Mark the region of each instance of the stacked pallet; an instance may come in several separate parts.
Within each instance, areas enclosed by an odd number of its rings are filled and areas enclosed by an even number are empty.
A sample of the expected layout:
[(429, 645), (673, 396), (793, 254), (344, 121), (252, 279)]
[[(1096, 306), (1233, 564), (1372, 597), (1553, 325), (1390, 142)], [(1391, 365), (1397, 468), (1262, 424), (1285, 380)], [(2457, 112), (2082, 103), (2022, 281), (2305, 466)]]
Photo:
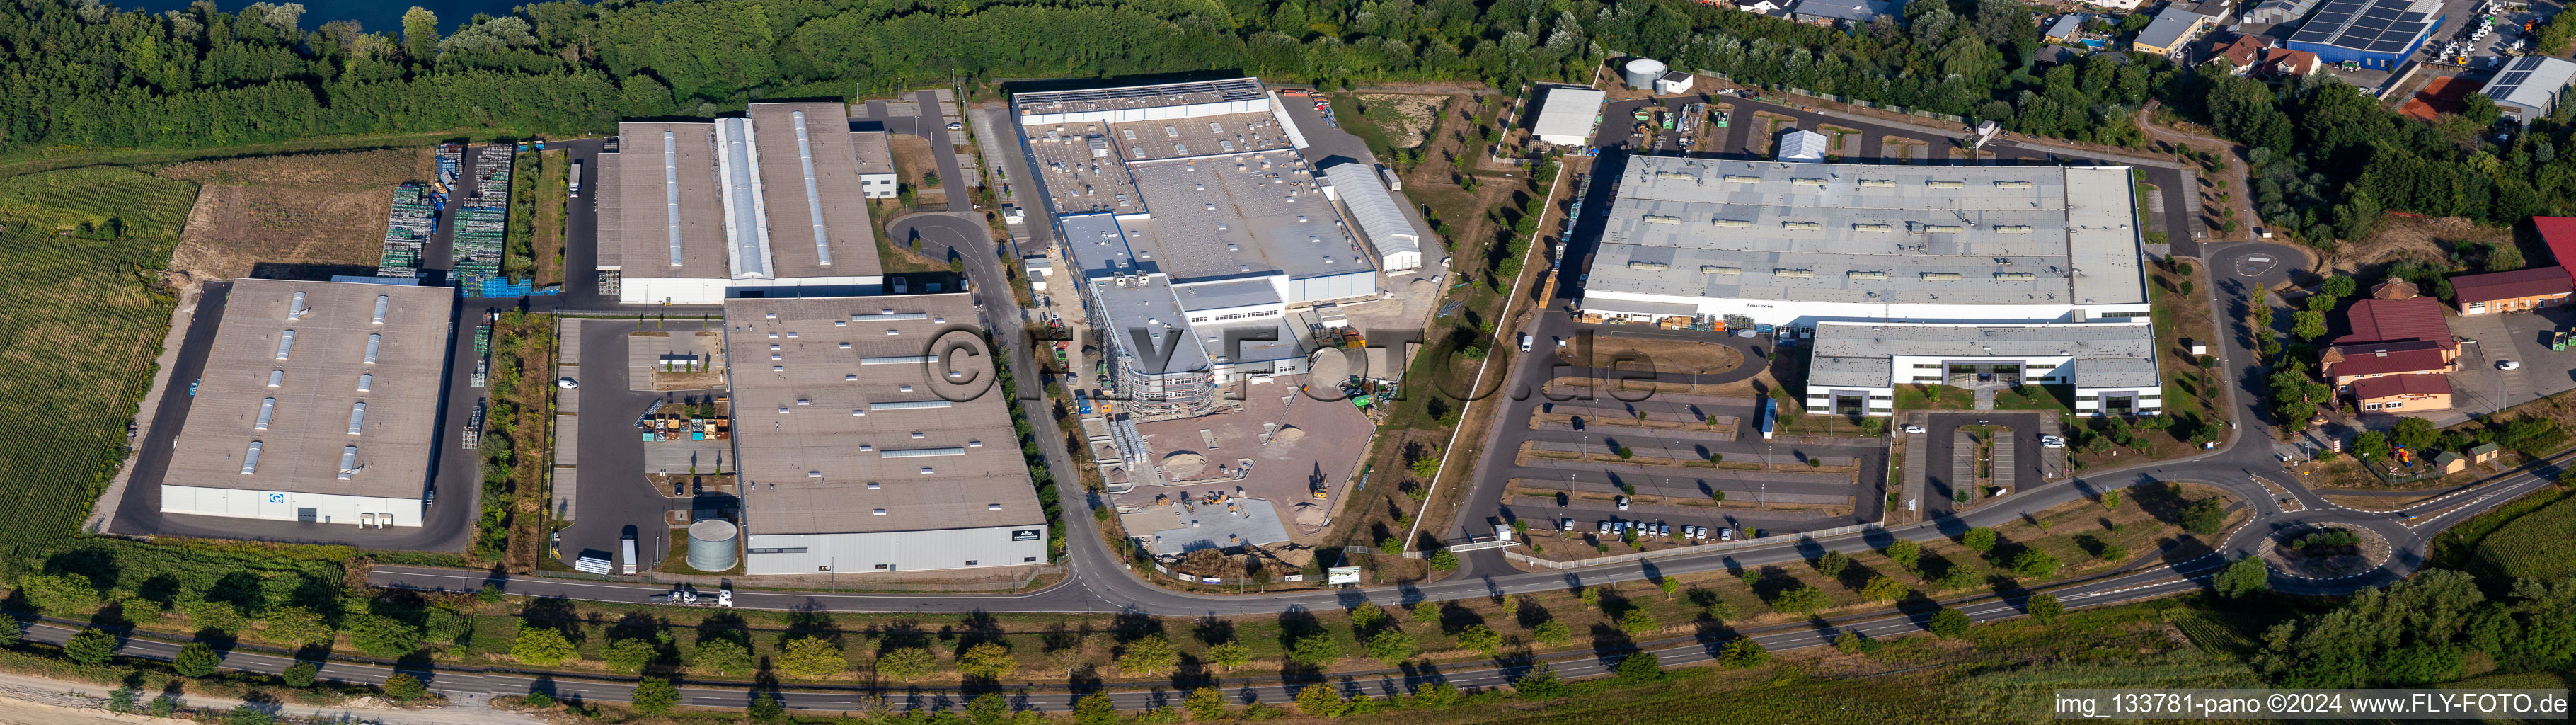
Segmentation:
[(419, 183), (405, 183), (396, 187), (389, 214), (388, 228), (383, 241), (383, 252), (377, 276), (389, 278), (410, 278), (418, 276), (422, 251), (436, 227), (438, 214), (443, 205), (443, 198)]
[(510, 144), (491, 144), (478, 148), (473, 167), (474, 191), (460, 203), (453, 243), (453, 275), (461, 292), (479, 289), (482, 281), (499, 276), (507, 229), (513, 156)]

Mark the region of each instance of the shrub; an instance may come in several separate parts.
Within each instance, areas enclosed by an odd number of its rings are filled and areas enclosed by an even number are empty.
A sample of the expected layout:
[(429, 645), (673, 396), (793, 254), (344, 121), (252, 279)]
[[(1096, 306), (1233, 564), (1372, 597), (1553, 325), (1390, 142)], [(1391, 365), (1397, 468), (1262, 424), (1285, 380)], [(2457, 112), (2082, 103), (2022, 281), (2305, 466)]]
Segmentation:
[(1455, 571), (1459, 566), (1459, 562), (1455, 554), (1445, 548), (1434, 552), (1428, 557), (1428, 561), (1433, 568), (1440, 571)]
[(2225, 502), (2221, 496), (2211, 496), (2195, 500), (2185, 505), (2180, 514), (2180, 523), (2187, 531), (2197, 534), (2207, 535), (2219, 532), (2225, 517)]
[[(908, 681), (931, 675), (937, 671), (938, 665), (935, 657), (927, 648), (907, 647), (884, 652), (876, 661), (874, 667), (879, 676)], [(829, 670), (821, 674), (803, 676), (819, 677), (839, 673), (841, 661), (838, 650), (827, 641), (813, 638), (801, 638), (790, 642), (791, 653), (798, 644), (809, 642), (815, 643), (803, 646), (810, 651), (804, 664), (808, 671)], [(828, 661), (823, 660), (826, 653), (831, 657)]]
[(2243, 598), (2268, 589), (2268, 567), (2261, 560), (2249, 557), (2232, 563), (2213, 578), (2213, 587), (2222, 595), (2229, 598)]
[(983, 642), (969, 648), (958, 657), (957, 667), (961, 673), (969, 677), (987, 680), (997, 680), (1010, 675), (1015, 671), (1017, 664), (1007, 647), (997, 642)]
[(614, 640), (607, 646), (602, 654), (602, 660), (612, 672), (623, 674), (638, 674), (656, 657), (655, 643), (647, 640), (630, 638)]
[(100, 604), (99, 592), (87, 577), (76, 573), (57, 575), (31, 575), (20, 578), (18, 592), (41, 613), (63, 616), (87, 612)]
[(64, 655), (76, 663), (93, 666), (103, 665), (113, 657), (117, 642), (115, 636), (101, 629), (92, 627), (83, 629), (67, 640), (63, 647)]
[(1640, 651), (1623, 658), (1614, 670), (1614, 680), (1624, 684), (1638, 684), (1656, 681), (1662, 679), (1664, 674), (1660, 666), (1660, 659), (1652, 652)]
[[(1142, 675), (1152, 675), (1169, 671), (1178, 666), (1180, 657), (1163, 635), (1146, 635), (1123, 645), (1115, 663), (1121, 674)], [(1328, 641), (1330, 636), (1317, 633)], [(1337, 650), (1333, 655), (1337, 658), (1339, 654)]]
[(1348, 618), (1355, 631), (1364, 632), (1373, 630), (1386, 622), (1388, 618), (1383, 608), (1374, 602), (1364, 601), (1349, 610)]
[(750, 673), (753, 665), (750, 654), (740, 643), (727, 639), (713, 639), (700, 642), (693, 653), (690, 662), (692, 669), (715, 674), (729, 675)]
[(223, 722), (227, 725), (273, 725), (276, 721), (273, 715), (250, 704), (243, 704), (236, 707), (225, 715)]
[(631, 702), (636, 712), (651, 715), (667, 713), (677, 703), (679, 695), (676, 687), (669, 680), (661, 678), (643, 678), (634, 685), (631, 692)]
[(1239, 642), (1240, 641), (1230, 641), (1209, 647), (1208, 653), (1212, 661), (1229, 671), (1249, 664), (1251, 652), (1249, 648)]
[(1749, 638), (1740, 637), (1729, 641), (1721, 647), (1718, 659), (1721, 663), (1729, 667), (1744, 668), (1754, 667), (1768, 661), (1769, 655), (1767, 649), (1757, 642)]
[(1342, 714), (1344, 703), (1342, 696), (1331, 685), (1318, 683), (1308, 686), (1300, 691), (1295, 698), (1295, 703), (1299, 711), (1310, 716), (1325, 717), (1335, 717)]
[[(419, 628), (395, 618), (379, 615), (368, 614), (349, 618), (345, 624), (345, 630), (354, 646), (363, 653), (376, 657), (390, 659), (402, 657), (418, 649), (422, 637)], [(565, 651), (570, 652), (570, 645), (565, 644)]]
[(318, 665), (310, 662), (300, 662), (282, 671), (281, 679), (287, 686), (299, 688), (312, 687), (318, 678)]
[(532, 691), (523, 698), (522, 702), (525, 707), (539, 709), (550, 708), (556, 704), (554, 698), (549, 694), (543, 691)]
[(2037, 549), (2025, 549), (2014, 557), (2011, 568), (2018, 575), (2029, 578), (2041, 578), (2053, 575), (2061, 568), (2061, 562), (2055, 556)]
[(426, 697), (428, 692), (424, 684), (412, 675), (398, 673), (387, 678), (382, 685), (383, 691), (389, 696), (403, 700), (411, 700)]
[(1848, 568), (1849, 559), (1837, 551), (1828, 551), (1815, 562), (1816, 569), (1827, 578), (1838, 578), (1842, 572)]
[(1783, 613), (1798, 614), (1809, 613), (1830, 605), (1829, 597), (1821, 590), (1810, 585), (1801, 585), (1782, 591), (1775, 596), (1771, 603), (1774, 609)]
[(271, 610), (262, 618), (263, 626), (259, 631), (259, 637), (271, 642), (296, 646), (329, 644), (336, 635), (321, 615), (301, 606), (286, 606)]
[(1119, 713), (1115, 705), (1104, 694), (1094, 693), (1082, 697), (1076, 701), (1073, 713), (1073, 720), (1078, 725), (1115, 725), (1119, 719)]
[(178, 674), (188, 677), (202, 677), (214, 673), (219, 667), (223, 657), (209, 645), (202, 642), (191, 642), (182, 647), (175, 658), (173, 668)]
[(1565, 685), (1549, 664), (1540, 663), (1512, 681), (1515, 692), (1524, 698), (1535, 700), (1547, 700), (1563, 695), (1565, 691)]
[(1409, 659), (1418, 652), (1417, 644), (1413, 636), (1399, 630), (1389, 629), (1378, 633), (1368, 639), (1366, 647), (1371, 657), (1388, 667), (1394, 667)]
[(1962, 545), (1972, 550), (1982, 553), (1990, 552), (1996, 544), (1997, 535), (1993, 529), (1986, 527), (1977, 527), (1969, 530), (1962, 537), (1961, 541)]
[(1226, 716), (1228, 708), (1222, 693), (1213, 687), (1201, 687), (1192, 691), (1183, 702), (1183, 708), (1189, 711), (1193, 720), (1204, 722), (1217, 720)]
[(1964, 634), (1970, 626), (1970, 619), (1964, 612), (1956, 608), (1944, 607), (1929, 618), (1927, 629), (1935, 635), (1946, 638), (1953, 638)]
[(1633, 608), (1628, 610), (1622, 618), (1620, 624), (1621, 631), (1633, 637), (1647, 634), (1656, 631), (1660, 626), (1651, 615), (1642, 608)]
[[(776, 659), (778, 668), (790, 676), (809, 679), (837, 676), (849, 669), (841, 647), (828, 640), (809, 636), (800, 636), (785, 641)], [(886, 671), (885, 659), (898, 659), (897, 670), (915, 677), (936, 668), (936, 660), (928, 651), (917, 648), (897, 649), (880, 660), (878, 666), (881, 673)], [(917, 664), (924, 669), (917, 673), (905, 668)], [(899, 677), (908, 680), (911, 676)]]
[(523, 663), (540, 667), (549, 667), (557, 665), (575, 656), (577, 652), (571, 643), (558, 631), (548, 628), (522, 626), (512, 646), (511, 655)]
[(1918, 571), (1920, 556), (1920, 543), (1910, 540), (1899, 540), (1889, 544), (1882, 553), (1895, 564), (1908, 571)]
[(1477, 650), (1490, 656), (1503, 644), (1502, 636), (1497, 632), (1484, 624), (1474, 624), (1466, 627), (1457, 634), (1455, 639), (1459, 646)]
[(1532, 631), (1533, 639), (1542, 645), (1551, 648), (1561, 646), (1570, 639), (1570, 628), (1560, 620), (1551, 619), (1538, 624)]
[(1886, 575), (1875, 575), (1860, 589), (1863, 596), (1872, 601), (1889, 601), (1903, 597), (1906, 591), (1906, 587), (1893, 578)]
[(2033, 619), (2044, 624), (2052, 622), (2065, 610), (2063, 604), (2054, 594), (2038, 593), (2030, 596), (2025, 603), (2025, 612)]

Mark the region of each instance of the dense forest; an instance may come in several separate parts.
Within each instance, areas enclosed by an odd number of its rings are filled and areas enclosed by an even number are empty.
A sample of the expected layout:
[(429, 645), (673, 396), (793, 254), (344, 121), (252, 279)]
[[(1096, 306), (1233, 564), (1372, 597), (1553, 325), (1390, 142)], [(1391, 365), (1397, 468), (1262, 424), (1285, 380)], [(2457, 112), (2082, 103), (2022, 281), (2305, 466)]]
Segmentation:
[(2021, 131), (2134, 145), (2140, 142), (2126, 115), (2143, 102), (2162, 65), (2082, 61), (2041, 70), (2030, 60), (2039, 43), (2032, 9), (2011, 0), (1914, 3), (1906, 15), (1845, 32), (1675, 0), (1169, 0), (974, 0), (938, 5), (910, 0), (758, 0), (532, 4), (511, 17), (475, 17), (442, 38), (439, 18), (415, 8), (400, 28), (369, 29), (343, 20), (305, 29), (300, 5), (259, 3), (227, 15), (208, 2), (166, 13), (117, 12), (92, 0), (31, 0), (0, 6), (0, 72), (12, 89), (0, 99), (0, 151), (45, 147), (190, 147), (279, 140), (309, 135), (484, 128), (526, 133), (605, 131), (620, 117), (710, 114), (760, 97), (841, 96), (951, 79), (1103, 77), (1225, 70), (1309, 82), (1457, 81), (1512, 89), (1525, 79), (1583, 79), (1611, 53), (1640, 53), (1742, 78), (2008, 122)]

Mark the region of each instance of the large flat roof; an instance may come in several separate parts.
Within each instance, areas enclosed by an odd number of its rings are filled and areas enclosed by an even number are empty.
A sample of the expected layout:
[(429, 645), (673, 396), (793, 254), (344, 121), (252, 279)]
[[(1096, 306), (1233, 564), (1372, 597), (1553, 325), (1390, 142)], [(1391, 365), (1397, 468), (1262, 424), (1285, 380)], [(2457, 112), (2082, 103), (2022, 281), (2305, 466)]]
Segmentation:
[(882, 276), (883, 272), (859, 181), (860, 163), (844, 106), (837, 103), (763, 103), (749, 105), (746, 115), (700, 122), (621, 122), (618, 152), (601, 155), (601, 263), (618, 265), (625, 279), (791, 279)]
[[(726, 300), (726, 334), (746, 528), (753, 535), (933, 530), (1043, 522), (1007, 408), (1012, 395), (991, 385), (998, 378), (968, 295), (962, 294), (822, 298), (755, 298)], [(944, 354), (949, 362), (926, 362), (920, 356)]]
[(2576, 62), (2545, 56), (2524, 56), (2511, 60), (2483, 90), (2496, 102), (2534, 109), (2548, 109), (2554, 105), (2558, 93), (2576, 80)]
[(1889, 362), (1895, 356), (1962, 358), (2031, 358), (2072, 357), (2078, 363), (2076, 384), (2084, 388), (2151, 386), (2160, 384), (2154, 364), (2155, 334), (2151, 323), (2140, 320), (2098, 323), (1950, 324), (1825, 321), (1816, 325), (1810, 374), (1810, 385), (1884, 387), (1891, 381)]
[(1302, 164), (1275, 164), (1265, 169), (1255, 153), (1187, 161), (1155, 161), (1128, 164), (1151, 218), (1122, 223), (1132, 231), (1144, 232), (1139, 256), (1178, 281), (1187, 281), (1262, 273), (1284, 273), (1292, 278), (1374, 271), (1374, 267)]
[(2128, 168), (2032, 166), (1977, 167), (1834, 164), (1635, 157), (1629, 162), (1591, 267), (1586, 289), (1676, 296), (1857, 303), (2088, 305), (2146, 303)]
[(603, 163), (602, 172), (614, 172), (616, 178), (602, 178), (603, 207), (613, 203), (618, 208), (620, 233), (613, 238), (603, 235), (601, 247), (616, 246), (624, 278), (720, 279), (729, 277), (724, 219), (715, 172), (714, 127), (712, 123), (629, 122), (619, 125), (619, 150), (613, 163)]
[(780, 279), (883, 275), (860, 179), (858, 157), (848, 131), (847, 108), (838, 103), (751, 103), (747, 115), (754, 126), (771, 238), (770, 247), (775, 274)]
[(1193, 82), (1016, 94), (1011, 101), (1023, 116), (1210, 104), (1266, 98), (1262, 84), (1255, 78), (1238, 78), (1217, 81)]
[[(455, 293), (449, 288), (251, 279), (234, 281), (220, 321), (199, 320), (219, 325), (163, 483), (201, 487), (395, 498), (419, 497), (424, 489), (434, 448)], [(345, 448), (356, 446), (355, 473), (340, 478)], [(245, 476), (245, 457), (253, 441), (260, 443), (257, 466)], [(290, 318), (298, 293), (302, 293), (303, 314)], [(378, 300), (384, 304), (383, 323), (376, 323)], [(359, 404), (366, 404), (362, 417), (353, 415)], [(351, 434), (354, 416), (360, 432)]]
[(892, 159), (889, 140), (885, 131), (854, 131), (849, 134), (860, 174), (891, 174), (898, 173)]

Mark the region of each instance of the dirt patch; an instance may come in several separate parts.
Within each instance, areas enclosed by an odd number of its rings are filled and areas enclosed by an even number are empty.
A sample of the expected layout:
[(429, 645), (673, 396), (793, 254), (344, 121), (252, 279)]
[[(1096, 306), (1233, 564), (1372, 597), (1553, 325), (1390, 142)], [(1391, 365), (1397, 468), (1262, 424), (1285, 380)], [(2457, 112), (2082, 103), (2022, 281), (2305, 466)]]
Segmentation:
[(887, 136), (900, 182), (918, 190), (939, 186), (925, 183), (927, 177), (935, 173), (937, 168), (929, 140), (917, 136), (889, 133)]
[(1898, 136), (1883, 136), (1882, 141), (1881, 154), (1882, 160), (1891, 160), (1895, 163), (1908, 164), (1928, 159), (1927, 151), (1929, 144), (1920, 140)]
[(2434, 218), (2392, 213), (2384, 216), (2371, 236), (2361, 241), (2344, 243), (2336, 251), (2330, 267), (2337, 272), (2351, 272), (2403, 259), (2435, 261), (2448, 259), (2446, 245), (2456, 241), (2511, 242), (2511, 231), (2506, 229), (2482, 228), (2466, 219), (2457, 217)]
[(1440, 108), (1448, 102), (1448, 96), (1397, 94), (1366, 94), (1357, 97), (1367, 106), (1366, 112), (1378, 118), (1382, 129), (1386, 132), (1388, 145), (1397, 148), (1417, 148), (1425, 143), (1438, 120)]
[(200, 278), (227, 279), (249, 275), (258, 263), (374, 266), (380, 261), (392, 186), (400, 182), (428, 178), (435, 158), (429, 149), (245, 158), (183, 163), (163, 169), (158, 175), (204, 184), (173, 255), (172, 269)]
[(391, 198), (389, 191), (331, 191), (226, 185), (204, 187), (190, 213), (187, 226), (173, 254), (172, 269), (200, 278), (225, 279), (247, 276), (259, 262), (373, 266), (380, 262)]
[[(1579, 343), (1557, 349), (1559, 359), (1576, 366), (1606, 368), (1618, 363), (1620, 369), (1651, 369), (1661, 372), (1700, 375), (1724, 373), (1740, 367), (1744, 360), (1741, 350), (1731, 346), (1694, 341), (1619, 338), (1593, 336), (1588, 344)], [(1586, 357), (1578, 347), (1588, 347), (1590, 354)]]

